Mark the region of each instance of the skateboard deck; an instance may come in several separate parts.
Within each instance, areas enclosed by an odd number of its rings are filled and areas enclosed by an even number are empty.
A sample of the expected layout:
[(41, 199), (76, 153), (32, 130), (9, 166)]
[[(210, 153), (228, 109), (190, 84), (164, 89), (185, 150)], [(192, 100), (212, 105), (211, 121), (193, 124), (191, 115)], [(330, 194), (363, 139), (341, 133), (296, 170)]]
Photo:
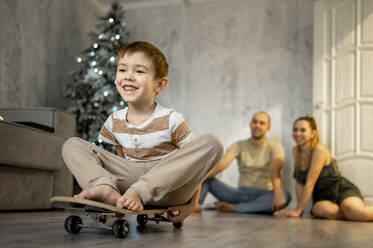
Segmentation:
[[(139, 230), (144, 228), (148, 221), (153, 221), (157, 223), (162, 222), (170, 222), (167, 217), (168, 209), (153, 208), (146, 206), (144, 210), (136, 211), (118, 208), (114, 206), (100, 202), (91, 200), (75, 198), (75, 197), (58, 196), (50, 198), (51, 206), (55, 208), (65, 209), (84, 213), (89, 216), (100, 224), (102, 228), (111, 229), (116, 237), (123, 238), (127, 236), (129, 232), (129, 225), (128, 220), (124, 219), (125, 215), (137, 214), (138, 229)], [(71, 215), (65, 219), (65, 230), (70, 233), (76, 234), (79, 233), (82, 227), (89, 227), (82, 224), (82, 219), (76, 215)], [(182, 222), (173, 223), (174, 228), (181, 228)], [(154, 215), (154, 217), (149, 217), (149, 215)]]
[(66, 209), (71, 209), (82, 210), (88, 212), (95, 212), (125, 214), (146, 214), (165, 213), (169, 210), (166, 209), (149, 209), (149, 206), (146, 210), (136, 211), (131, 210), (118, 208), (114, 206), (100, 202), (91, 200), (81, 199), (74, 197), (55, 196), (57, 197), (52, 197), (50, 201), (53, 207), (61, 208)]

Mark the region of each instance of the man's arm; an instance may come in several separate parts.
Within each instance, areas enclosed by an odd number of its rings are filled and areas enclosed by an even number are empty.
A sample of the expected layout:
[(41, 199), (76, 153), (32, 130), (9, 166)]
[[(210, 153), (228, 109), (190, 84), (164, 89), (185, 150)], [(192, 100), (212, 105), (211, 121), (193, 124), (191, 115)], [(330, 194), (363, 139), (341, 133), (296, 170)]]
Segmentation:
[(233, 153), (229, 151), (227, 151), (220, 161), (213, 167), (207, 175), (205, 180), (213, 177), (217, 174), (223, 171), (236, 157), (237, 156)]
[(273, 186), (273, 191), (272, 208), (274, 211), (279, 210), (285, 207), (286, 205), (286, 199), (283, 193), (282, 188), (281, 172), (284, 162), (284, 158), (281, 156), (277, 156), (272, 159), (271, 166), (271, 178)]

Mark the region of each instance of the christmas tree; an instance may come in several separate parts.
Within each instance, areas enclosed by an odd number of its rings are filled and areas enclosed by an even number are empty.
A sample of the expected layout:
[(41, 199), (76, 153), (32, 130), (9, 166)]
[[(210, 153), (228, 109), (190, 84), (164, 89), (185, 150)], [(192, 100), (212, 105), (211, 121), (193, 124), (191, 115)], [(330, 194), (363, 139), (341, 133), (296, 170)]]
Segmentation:
[(102, 125), (111, 112), (126, 106), (126, 104), (117, 93), (115, 85), (115, 80), (117, 57), (120, 48), (127, 44), (128, 34), (125, 28), (125, 12), (118, 3), (113, 3), (107, 14), (103, 17), (99, 17), (100, 23), (96, 26), (96, 32), (91, 32), (89, 35), (92, 41), (91, 46), (76, 57), (77, 69), (71, 73), (72, 80), (66, 85), (64, 97), (67, 101), (68, 106), (67, 111), (75, 115), (77, 124), (77, 134), (82, 138), (102, 147), (106, 148), (102, 142), (97, 138)]

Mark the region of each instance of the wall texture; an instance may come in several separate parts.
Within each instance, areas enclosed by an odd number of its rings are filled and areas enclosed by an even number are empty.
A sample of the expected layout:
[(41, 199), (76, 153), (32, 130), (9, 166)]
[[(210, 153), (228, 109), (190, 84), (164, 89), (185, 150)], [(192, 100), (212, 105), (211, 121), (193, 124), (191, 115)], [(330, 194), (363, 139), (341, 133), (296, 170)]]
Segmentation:
[(69, 0), (60, 1), (46, 0), (34, 0), (30, 1), (16, 0), (0, 0), (0, 101), (0, 107), (34, 107), (39, 106), (64, 107), (61, 95), (63, 85), (68, 79), (68, 73), (73, 67), (73, 57), (89, 45), (87, 35), (97, 21), (94, 13), (98, 12), (90, 2)]
[[(252, 115), (259, 110), (267, 110), (272, 117), (272, 129), (269, 135), (282, 141), (286, 150), (286, 163), (283, 174), (285, 187), (292, 188), (291, 134), (292, 123), (296, 117), (312, 113), (312, 45), (313, 1), (305, 0), (211, 0), (163, 1), (159, 0), (129, 8), (127, 12), (127, 22), (131, 40), (147, 40), (155, 44), (164, 51), (170, 64), (169, 87), (159, 97), (158, 101), (165, 106), (174, 108), (184, 115), (196, 136), (210, 131), (219, 136), (226, 147), (238, 140), (246, 138), (250, 135), (249, 122)], [(62, 86), (68, 79), (68, 73), (74, 66), (72, 58), (88, 45), (87, 33), (92, 30), (97, 21), (94, 14), (99, 11), (95, 6), (109, 5), (108, 0), (80, 1), (68, 0), (64, 1), (42, 0), (25, 1), (17, 0), (0, 0), (0, 91), (0, 107), (19, 107), (50, 106), (63, 107), (63, 101), (60, 97)], [(222, 180), (232, 185), (237, 185), (237, 168), (234, 162), (221, 176)]]
[[(238, 140), (246, 138), (250, 135), (249, 123), (252, 115), (259, 110), (267, 110), (272, 117), (272, 129), (269, 135), (282, 141), (286, 150), (286, 164), (284, 170), (284, 183), (287, 188), (293, 188), (292, 172), (291, 149), (293, 143), (291, 137), (292, 122), (301, 115), (312, 114), (312, 45), (313, 1), (303, 0), (233, 0), (229, 1), (219, 0), (209, 1), (186, 1), (182, 3), (151, 8), (143, 7), (137, 9), (132, 8), (127, 11), (127, 21), (131, 40), (147, 40), (154, 43), (162, 49), (168, 58), (170, 66), (169, 79), (169, 87), (159, 95), (159, 102), (184, 114), (191, 128), (197, 136), (210, 131), (219, 136), (226, 147)], [(222, 179), (232, 185), (237, 185), (237, 168), (234, 164), (221, 174)]]

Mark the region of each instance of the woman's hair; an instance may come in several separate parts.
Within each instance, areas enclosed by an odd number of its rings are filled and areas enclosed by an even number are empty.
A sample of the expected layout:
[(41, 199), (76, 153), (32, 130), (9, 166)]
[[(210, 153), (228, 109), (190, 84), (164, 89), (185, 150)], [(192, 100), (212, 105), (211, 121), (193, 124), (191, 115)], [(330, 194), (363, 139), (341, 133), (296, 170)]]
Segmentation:
[[(294, 121), (293, 126), (294, 127), (297, 122), (302, 120), (307, 122), (309, 125), (311, 129), (314, 133), (314, 137), (311, 138), (310, 143), (311, 147), (311, 151), (309, 159), (309, 163), (311, 160), (313, 151), (315, 147), (320, 141), (318, 127), (316, 122), (314, 118), (310, 116), (304, 116), (298, 118)], [(300, 152), (300, 148), (301, 147), (297, 146), (297, 152), (295, 160), (295, 169), (298, 171), (300, 168), (300, 155), (299, 157)]]

